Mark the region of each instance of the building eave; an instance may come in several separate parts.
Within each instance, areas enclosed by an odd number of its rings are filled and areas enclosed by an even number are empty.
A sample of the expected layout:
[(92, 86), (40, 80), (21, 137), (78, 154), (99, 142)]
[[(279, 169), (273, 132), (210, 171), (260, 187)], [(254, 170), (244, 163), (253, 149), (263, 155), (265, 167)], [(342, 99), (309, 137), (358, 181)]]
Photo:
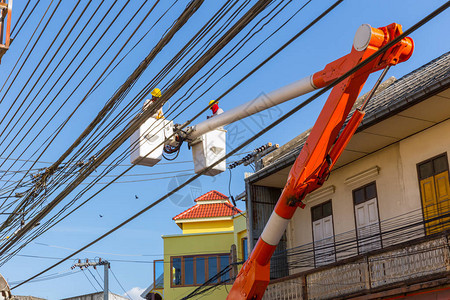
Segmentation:
[[(418, 132), (445, 121), (445, 113), (449, 108), (448, 104), (450, 92), (450, 74), (445, 66), (450, 62), (450, 52), (447, 52), (429, 63), (404, 76), (400, 79), (390, 83), (384, 90), (375, 95), (366, 110), (366, 115), (347, 148), (353, 143), (355, 145), (365, 139), (366, 134), (373, 134), (374, 128), (378, 130), (387, 124), (396, 124), (403, 125), (407, 130), (402, 137), (391, 138), (391, 141), (365, 152), (364, 146), (360, 149), (354, 148), (349, 152), (345, 149), (341, 158), (336, 162), (335, 170), (358, 159), (401, 140)], [(290, 168), (298, 156), (308, 135), (308, 131), (306, 131), (285, 145), (284, 155), (281, 146), (278, 157), (274, 156), (267, 161), (267, 166), (244, 179), (249, 184), (265, 185), (282, 188), (288, 175)], [(440, 112), (442, 118), (438, 120), (421, 120), (430, 123), (419, 128), (409, 128), (406, 119), (417, 119), (416, 115), (402, 115), (418, 109), (430, 110), (434, 109)], [(355, 154), (345, 156), (351, 152)], [(431, 108), (434, 104), (435, 108)]]
[(185, 223), (204, 222), (223, 221), (227, 220), (230, 220), (234, 217), (232, 216), (222, 216), (224, 217), (219, 217), (201, 218), (185, 219), (181, 219), (175, 220), (176, 225), (177, 224)]
[(211, 235), (228, 234), (232, 234), (235, 232), (231, 231), (219, 231), (215, 232), (197, 233), (178, 234), (166, 235), (164, 235), (160, 236), (164, 239), (167, 238), (171, 238), (188, 237), (196, 236)]

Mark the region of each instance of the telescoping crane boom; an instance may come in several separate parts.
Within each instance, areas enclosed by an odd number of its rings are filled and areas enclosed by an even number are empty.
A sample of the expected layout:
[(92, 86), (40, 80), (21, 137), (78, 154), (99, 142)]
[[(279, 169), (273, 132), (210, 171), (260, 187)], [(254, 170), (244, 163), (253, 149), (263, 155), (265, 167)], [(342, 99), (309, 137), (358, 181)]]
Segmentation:
[[(131, 163), (149, 166), (155, 166), (161, 159), (164, 153), (179, 153), (182, 142), (187, 141), (192, 149), (194, 169), (197, 174), (214, 176), (226, 170), (226, 161), (224, 159), (219, 164), (215, 164), (226, 155), (226, 131), (222, 127), (272, 107), (328, 85), (363, 60), (391, 41), (401, 33), (401, 26), (396, 24), (376, 29), (364, 24), (357, 30), (351, 53), (329, 64), (323, 70), (292, 83), (289, 85), (266, 94), (262, 94), (254, 99), (174, 134), (179, 126), (175, 124), (170, 120), (150, 118), (133, 134), (130, 140), (132, 146), (131, 157)], [(331, 122), (329, 126), (335, 126), (334, 131), (326, 135), (332, 143), (337, 136), (347, 115), (351, 108), (367, 77), (370, 73), (407, 59), (412, 52), (413, 44), (411, 39), (404, 39), (381, 57), (373, 61), (340, 84), (331, 94), (330, 99), (341, 99), (327, 102), (325, 109), (327, 113), (320, 116), (317, 125)], [(310, 140), (306, 149), (311, 150), (316, 146)], [(336, 110), (336, 114), (339, 118), (339, 123), (333, 113), (328, 112), (331, 108)], [(321, 126), (319, 130), (328, 130), (332, 127)], [(357, 116), (362, 112), (358, 112), (352, 122), (357, 122)], [(335, 153), (335, 161), (340, 153)], [(329, 144), (327, 152), (332, 148)], [(334, 151), (339, 148), (335, 144)], [(321, 144), (325, 141), (321, 139)]]
[[(241, 269), (227, 298), (231, 300), (248, 299), (257, 300), (262, 298), (270, 279), (270, 261), (275, 249), (296, 209), (305, 206), (302, 202), (305, 196), (321, 186), (327, 178), (332, 168), (356, 130), (363, 118), (365, 105), (355, 111), (343, 130), (341, 130), (369, 74), (407, 60), (412, 54), (414, 46), (411, 38), (406, 37), (335, 86), (332, 90), (300, 153), (291, 169), (285, 186), (272, 214), (250, 256)], [(325, 87), (346, 73), (397, 37), (403, 33), (400, 25), (394, 23), (385, 27), (373, 28), (366, 24), (361, 26), (356, 33), (351, 52), (343, 57), (329, 64), (323, 70), (312, 75), (310, 84), (315, 88)], [(197, 125), (199, 131), (203, 129)], [(210, 122), (217, 121), (212, 118)]]

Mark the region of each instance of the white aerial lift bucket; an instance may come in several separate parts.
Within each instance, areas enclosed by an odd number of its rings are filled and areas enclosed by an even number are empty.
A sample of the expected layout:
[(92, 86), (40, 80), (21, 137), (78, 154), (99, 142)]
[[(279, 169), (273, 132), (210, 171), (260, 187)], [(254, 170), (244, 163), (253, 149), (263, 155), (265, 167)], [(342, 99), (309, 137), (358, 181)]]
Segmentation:
[[(194, 163), (194, 170), (197, 174), (201, 172), (226, 155), (226, 133), (227, 131), (222, 128), (220, 128), (207, 132), (198, 138), (190, 144), (192, 148), (193, 157)], [(214, 176), (225, 171), (226, 169), (226, 162), (227, 161), (223, 160), (203, 175)]]
[(150, 117), (149, 119), (140, 126), (138, 130), (134, 132), (130, 138), (131, 148), (132, 149), (130, 158), (132, 164), (135, 164), (149, 166), (153, 166), (161, 160), (163, 152), (164, 144), (162, 144), (166, 138), (170, 136), (173, 132), (172, 121)]

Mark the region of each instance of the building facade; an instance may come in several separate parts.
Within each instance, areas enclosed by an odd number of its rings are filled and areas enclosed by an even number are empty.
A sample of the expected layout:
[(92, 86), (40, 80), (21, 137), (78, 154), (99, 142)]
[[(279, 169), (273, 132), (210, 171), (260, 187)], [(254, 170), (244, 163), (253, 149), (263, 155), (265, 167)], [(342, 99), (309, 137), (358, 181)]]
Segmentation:
[[(182, 234), (163, 235), (164, 245), (164, 259), (156, 262), (154, 276), (156, 280), (154, 284), (141, 295), (148, 299), (181, 299), (194, 293), (200, 293), (204, 290), (209, 289), (208, 293), (202, 295), (202, 299), (224, 299), (227, 294), (227, 285), (232, 284), (231, 279), (237, 271), (237, 264), (233, 264), (234, 268), (230, 266), (233, 262), (238, 262), (246, 259), (247, 248), (245, 214), (231, 204), (226, 196), (219, 192), (213, 190), (194, 200), (197, 204), (172, 218), (182, 230)], [(156, 268), (162, 271), (157, 273)]]
[[(304, 202), (306, 208), (297, 210), (271, 261), (271, 283), (266, 292), (265, 299), (381, 299), (394, 296), (415, 299), (429, 299), (433, 297), (450, 298), (450, 249), (448, 239), (450, 224), (450, 195), (449, 172), (450, 132), (450, 53), (447, 53), (398, 80), (389, 79), (371, 101), (366, 110), (366, 116), (327, 180), (321, 188), (308, 195)], [(253, 247), (269, 217), (286, 181), (290, 168), (298, 155), (308, 135), (309, 130), (263, 159), (264, 168), (246, 179), (249, 247)]]

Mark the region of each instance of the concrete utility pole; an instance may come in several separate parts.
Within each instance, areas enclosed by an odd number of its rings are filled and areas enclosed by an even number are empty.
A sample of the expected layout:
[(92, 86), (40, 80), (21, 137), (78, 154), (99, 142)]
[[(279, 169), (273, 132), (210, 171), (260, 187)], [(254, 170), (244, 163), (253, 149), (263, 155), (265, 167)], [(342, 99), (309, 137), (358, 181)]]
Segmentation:
[(74, 264), (71, 268), (73, 269), (77, 267), (81, 269), (86, 268), (90, 266), (93, 266), (96, 270), (96, 266), (103, 265), (104, 269), (104, 300), (109, 300), (109, 285), (108, 281), (110, 264), (108, 261), (104, 260), (102, 261), (100, 257), (98, 261), (90, 261), (87, 259), (85, 260), (87, 261), (82, 263), (80, 259), (79, 258), (78, 263)]
[(110, 263), (107, 261), (105, 261), (104, 268), (104, 300), (109, 300), (109, 282), (108, 278)]

